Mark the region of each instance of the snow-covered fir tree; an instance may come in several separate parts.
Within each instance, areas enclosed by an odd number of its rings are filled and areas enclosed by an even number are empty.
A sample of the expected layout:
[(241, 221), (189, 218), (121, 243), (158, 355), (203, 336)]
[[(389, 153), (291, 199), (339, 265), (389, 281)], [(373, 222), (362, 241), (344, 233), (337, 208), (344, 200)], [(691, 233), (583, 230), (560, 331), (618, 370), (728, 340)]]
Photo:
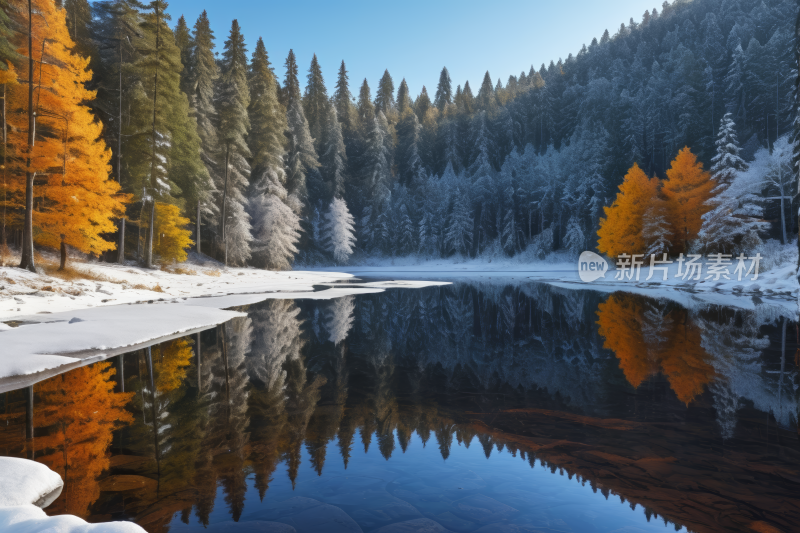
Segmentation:
[(473, 221), (471, 215), (470, 201), (465, 191), (460, 189), (456, 189), (453, 194), (452, 205), (445, 234), (445, 246), (451, 252), (465, 256), (469, 254), (472, 242), (472, 237)]
[(326, 250), (330, 253), (337, 264), (346, 264), (350, 256), (353, 252), (356, 241), (354, 222), (354, 218), (350, 213), (344, 200), (339, 197), (335, 197), (331, 202), (327, 211), (324, 216), (324, 220), (321, 231), (322, 241)]
[(739, 176), (748, 169), (748, 165), (739, 155), (740, 149), (731, 113), (726, 113), (721, 120), (716, 143), (716, 154), (712, 160), (711, 175), (716, 184), (712, 191), (713, 197), (707, 202), (712, 208), (703, 218), (703, 224), (699, 237), (700, 247), (708, 253), (727, 253), (748, 252), (760, 243), (759, 231), (765, 230), (765, 224), (759, 220), (764, 213), (758, 196), (761, 188), (756, 184), (750, 187), (745, 186), (748, 180), (742, 179), (733, 187)]
[(285, 187), (286, 177), (283, 165), (286, 119), (277, 97), (277, 83), (271, 69), (263, 40), (259, 38), (253, 55), (249, 76), (249, 82), (251, 98), (249, 112), (251, 127), (248, 139), (252, 157), (252, 182), (249, 206), (253, 227), (253, 241), (252, 248), (256, 261), (271, 269), (289, 269), (298, 250), (296, 246), (300, 235), (299, 217), (288, 204), (288, 193)]

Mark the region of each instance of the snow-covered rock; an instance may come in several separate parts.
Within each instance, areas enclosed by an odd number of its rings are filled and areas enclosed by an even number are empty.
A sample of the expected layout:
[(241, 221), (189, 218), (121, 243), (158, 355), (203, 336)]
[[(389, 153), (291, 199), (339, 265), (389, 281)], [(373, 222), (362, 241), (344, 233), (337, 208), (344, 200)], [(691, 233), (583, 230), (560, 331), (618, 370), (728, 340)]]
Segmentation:
[(9, 533), (143, 533), (143, 529), (136, 524), (125, 522), (114, 522), (99, 524), (89, 524), (80, 518), (70, 515), (48, 516), (42, 509), (51, 504), (61, 493), (63, 482), (59, 475), (42, 464), (25, 459), (8, 457), (0, 457), (0, 532)]

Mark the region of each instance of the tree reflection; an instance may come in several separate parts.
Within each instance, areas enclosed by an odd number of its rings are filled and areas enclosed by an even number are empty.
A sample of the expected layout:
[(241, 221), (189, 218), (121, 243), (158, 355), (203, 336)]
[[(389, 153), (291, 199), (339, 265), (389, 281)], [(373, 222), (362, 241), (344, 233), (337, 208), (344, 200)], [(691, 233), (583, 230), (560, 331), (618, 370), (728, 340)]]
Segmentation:
[(599, 305), (597, 313), (599, 332), (605, 339), (604, 348), (612, 350), (616, 356), (628, 382), (635, 388), (647, 379), (660, 372), (666, 376), (678, 399), (688, 405), (714, 378), (714, 369), (710, 362), (710, 357), (702, 345), (702, 331), (690, 318), (687, 309), (674, 307), (668, 310), (664, 307), (638, 296), (627, 294), (615, 294)]
[(110, 466), (108, 449), (111, 443), (113, 430), (133, 421), (133, 417), (123, 408), (130, 399), (133, 393), (114, 393), (115, 384), (112, 378), (116, 372), (110, 363), (104, 362), (79, 368), (35, 385), (36, 399), (34, 413), (36, 427), (44, 429), (45, 434), (34, 439), (38, 460), (59, 474), (65, 482), (62, 494), (48, 510), (50, 514), (72, 514), (82, 517), (89, 516), (89, 508), (100, 496), (98, 477)]

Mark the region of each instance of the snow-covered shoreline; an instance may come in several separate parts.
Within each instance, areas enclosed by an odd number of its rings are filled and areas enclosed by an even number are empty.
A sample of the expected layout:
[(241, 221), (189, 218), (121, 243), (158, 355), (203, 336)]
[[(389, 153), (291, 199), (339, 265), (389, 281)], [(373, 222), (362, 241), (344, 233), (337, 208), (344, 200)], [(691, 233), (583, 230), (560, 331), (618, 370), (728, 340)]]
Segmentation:
[[(580, 279), (577, 260), (569, 262), (565, 261), (541, 262), (525, 264), (514, 260), (487, 260), (477, 259), (452, 262), (441, 260), (398, 261), (396, 266), (392, 260), (376, 261), (374, 266), (336, 267), (339, 271), (359, 277), (393, 278), (441, 280), (477, 280), (501, 283), (512, 281), (534, 281), (572, 290), (588, 290), (609, 293), (618, 291), (635, 293), (655, 298), (665, 298), (689, 306), (695, 303), (721, 304), (733, 307), (750, 309), (759, 302), (768, 302), (781, 307), (793, 314), (797, 314), (800, 289), (796, 275), (797, 267), (792, 260), (759, 273), (758, 279), (752, 280), (752, 275), (744, 277), (740, 282), (731, 272), (730, 279), (706, 279), (707, 263), (704, 263), (703, 273), (700, 280), (691, 280), (677, 276), (679, 266), (676, 262), (668, 266), (666, 281), (661, 270), (655, 271), (649, 281), (650, 265), (641, 267), (638, 278), (618, 280), (613, 266), (602, 278), (587, 283)], [(321, 267), (311, 270), (318, 272), (332, 272), (332, 268)]]
[[(22, 388), (71, 369), (173, 338), (209, 328), (241, 315), (228, 309), (257, 303), (269, 298), (314, 299), (331, 299), (348, 295), (380, 292), (391, 287), (415, 288), (430, 285), (425, 282), (335, 283), (350, 279), (353, 275), (337, 272), (268, 271), (233, 268), (214, 270), (195, 265), (182, 265), (181, 270), (192, 274), (178, 274), (103, 263), (83, 263), (74, 266), (96, 279), (70, 281), (7, 267), (0, 269), (0, 392)], [(160, 292), (149, 289), (158, 285)]]

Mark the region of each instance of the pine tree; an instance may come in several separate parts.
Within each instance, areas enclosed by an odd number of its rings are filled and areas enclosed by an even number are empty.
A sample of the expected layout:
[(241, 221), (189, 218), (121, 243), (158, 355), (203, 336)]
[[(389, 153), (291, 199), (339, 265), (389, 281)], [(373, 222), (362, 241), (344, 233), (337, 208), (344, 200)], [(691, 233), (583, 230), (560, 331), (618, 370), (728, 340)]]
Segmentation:
[(469, 84), (469, 81), (466, 81), (463, 90), (461, 94), (461, 108), (462, 112), (468, 115), (472, 115), (475, 110), (476, 102)]
[(417, 231), (409, 214), (406, 204), (402, 203), (400, 206), (396, 223), (397, 239), (397, 252), (403, 255), (407, 255), (413, 253), (417, 249), (417, 245), (416, 241)]
[(375, 112), (375, 108), (371, 100), (371, 91), (366, 78), (365, 78), (361, 86), (357, 103), (357, 111), (359, 119), (359, 123), (362, 131), (368, 131), (371, 126), (376, 113)]
[[(131, 67), (135, 71), (139, 81), (131, 87), (130, 119), (124, 132), (129, 140), (122, 155), (133, 185), (132, 189), (138, 192), (142, 205), (141, 215), (148, 216), (150, 220), (145, 238), (143, 263), (147, 266), (152, 266), (153, 224), (155, 213), (155, 201), (174, 203), (181, 192), (176, 180), (177, 176), (170, 172), (172, 158), (186, 147), (162, 142), (161, 139), (190, 138), (193, 125), (188, 115), (188, 100), (180, 90), (180, 74), (183, 69), (180, 60), (180, 51), (175, 43), (173, 34), (167, 24), (170, 16), (166, 13), (167, 3), (160, 0), (155, 0), (148, 4), (140, 26), (140, 33), (133, 42), (139, 56)], [(147, 214), (143, 211), (147, 204)]]
[(447, 68), (443, 67), (440, 76), (434, 100), (434, 106), (442, 113), (447, 105), (451, 103), (452, 97), (451, 80)]
[(287, 180), (284, 168), (286, 117), (277, 95), (277, 82), (271, 68), (263, 40), (259, 37), (252, 59), (248, 80), (251, 98), (248, 110), (251, 127), (247, 138), (252, 158), (250, 206), (254, 241), (252, 247), (256, 260), (267, 268), (284, 270), (290, 268), (295, 255), (300, 234), (300, 225), (298, 216), (288, 204), (289, 200), (285, 185)]
[(709, 173), (703, 170), (703, 166), (688, 147), (684, 147), (673, 160), (662, 189), (663, 196), (667, 202), (668, 219), (672, 229), (672, 235), (673, 253), (684, 252), (688, 251), (688, 242), (697, 237), (702, 225), (702, 216), (710, 210), (706, 202), (710, 197), (714, 184)]
[(320, 161), (326, 193), (326, 198), (343, 197), (345, 193), (345, 177), (347, 169), (347, 156), (341, 124), (338, 119), (336, 107), (330, 101), (326, 105), (326, 110), (320, 155)]
[(174, 30), (176, 45), (180, 51), (181, 63), (183, 67), (180, 84), (181, 90), (189, 96), (191, 95), (191, 85), (190, 80), (192, 51), (194, 47), (194, 43), (184, 16), (181, 16), (178, 21)]
[(214, 55), (214, 35), (206, 11), (202, 11), (193, 28), (191, 53), (189, 61), (189, 71), (186, 81), (189, 96), (197, 124), (197, 130), (200, 140), (200, 157), (209, 178), (209, 184), (196, 199), (195, 216), (197, 251), (201, 251), (202, 221), (204, 217), (217, 226), (219, 212), (217, 203), (212, 200), (216, 185), (223, 180), (219, 177), (224, 173), (219, 160), (219, 140), (217, 128), (217, 112), (215, 100), (216, 83), (219, 77), (219, 68)]
[(307, 121), (304, 112), (300, 94), (297, 65), (294, 53), (290, 50), (286, 63), (286, 76), (282, 92), (286, 102), (288, 151), (286, 159), (287, 179), (287, 190), (290, 198), (289, 203), (299, 216), (307, 209), (308, 193), (307, 181), (310, 173), (317, 172), (319, 164)]
[(246, 140), (250, 124), (247, 111), (250, 103), (250, 95), (247, 80), (247, 63), (245, 43), (237, 20), (233, 20), (229, 37), (225, 43), (221, 66), (218, 94), (218, 134), (221, 152), (220, 158), (223, 165), (221, 179), (217, 184), (220, 219), (220, 250), (226, 266), (229, 260), (235, 264), (244, 264), (250, 257), (251, 226), (249, 217), (245, 210), (247, 204), (246, 193), (249, 183), (250, 167), (246, 159), (251, 156)]
[(425, 178), (426, 174), (420, 155), (421, 133), (422, 128), (415, 113), (408, 109), (403, 114), (397, 126), (398, 143), (397, 148), (398, 170), (398, 182), (407, 187), (419, 185)]
[(739, 155), (740, 150), (734, 123), (729, 112), (721, 119), (716, 144), (717, 152), (712, 160), (711, 177), (715, 185), (711, 192), (712, 196), (707, 203), (711, 209), (703, 215), (703, 223), (699, 238), (706, 253), (724, 252), (731, 253), (745, 240), (752, 241), (752, 223), (757, 223), (757, 219), (742, 212), (741, 208), (745, 203), (752, 202), (753, 198), (742, 197), (734, 199), (735, 190), (727, 193), (739, 173), (747, 170), (748, 166)]
[(334, 261), (338, 264), (346, 264), (355, 247), (356, 238), (354, 234), (354, 218), (350, 213), (344, 200), (339, 197), (335, 197), (331, 202), (325, 217), (325, 221), (322, 228), (323, 240), (326, 249), (332, 254)]
[(375, 109), (384, 113), (387, 118), (394, 116), (395, 108), (394, 83), (391, 76), (386, 69), (379, 83), (375, 99)]
[(483, 81), (479, 90), (476, 100), (477, 109), (479, 110), (490, 111), (496, 106), (496, 95), (494, 90), (489, 72), (487, 71), (484, 76)]
[(364, 156), (362, 182), (363, 192), (372, 204), (375, 215), (379, 214), (378, 208), (389, 199), (391, 192), (391, 170), (389, 162), (389, 156), (385, 141), (387, 135), (386, 126), (386, 120), (380, 111), (377, 116), (373, 116), (367, 135), (366, 150)]
[(397, 108), (399, 116), (402, 117), (405, 111), (413, 106), (413, 103), (410, 97), (409, 90), (406, 82), (404, 78), (403, 78), (398, 89), (397, 96)]
[(74, 52), (82, 57), (93, 58), (95, 51), (91, 41), (91, 32), (90, 28), (92, 16), (91, 9), (88, 0), (64, 0), (63, 4), (66, 22), (70, 37), (75, 44)]
[(310, 134), (314, 140), (314, 144), (319, 154), (326, 113), (328, 98), (327, 91), (322, 73), (316, 55), (314, 53), (307, 77), (307, 83), (303, 100), (303, 107), (305, 115), (309, 125), (309, 130)]
[(445, 234), (445, 245), (449, 251), (464, 256), (468, 255), (472, 245), (472, 233), (473, 223), (470, 213), (471, 209), (469, 199), (466, 193), (459, 188), (454, 193), (452, 206)]
[(339, 69), (335, 91), (333, 97), (334, 104), (336, 108), (337, 115), (345, 130), (352, 128), (351, 118), (352, 112), (352, 95), (349, 89), (349, 77), (343, 60)]
[(423, 121), (427, 112), (432, 106), (426, 87), (423, 85), (421, 92), (414, 103), (414, 109), (418, 119), (420, 123)]

